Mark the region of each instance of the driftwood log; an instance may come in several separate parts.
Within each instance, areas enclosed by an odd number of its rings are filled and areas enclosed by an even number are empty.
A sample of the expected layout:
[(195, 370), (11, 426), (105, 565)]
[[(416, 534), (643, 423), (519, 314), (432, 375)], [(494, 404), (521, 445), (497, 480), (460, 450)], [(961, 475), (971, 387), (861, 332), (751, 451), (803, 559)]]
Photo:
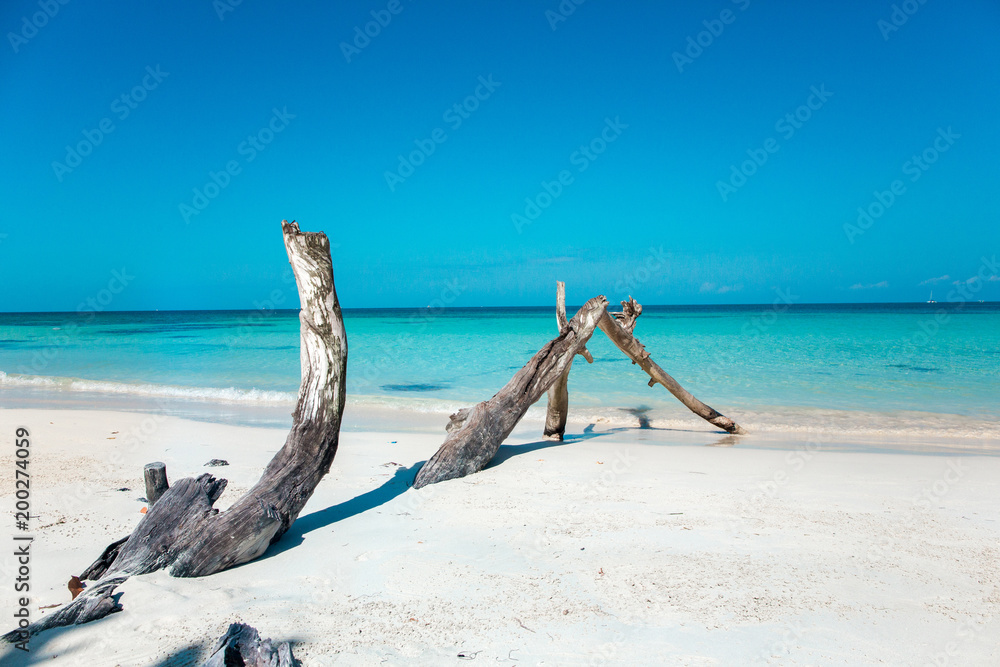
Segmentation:
[(122, 546), (128, 541), (129, 537), (127, 536), (110, 544), (98, 558), (85, 570), (78, 577), (83, 580), (98, 580), (107, 571), (118, 556)]
[(651, 378), (648, 384), (651, 387), (658, 383), (662, 385), (692, 412), (716, 426), (732, 434), (746, 434), (745, 430), (732, 420), (699, 400), (686, 390), (671, 376), (653, 361), (643, 345), (633, 334), (636, 320), (642, 311), (641, 306), (630, 297), (629, 301), (622, 301), (622, 313), (609, 313), (605, 311), (599, 321), (598, 326), (634, 363), (639, 365)]
[(557, 337), (548, 343), (498, 392), (490, 399), (452, 415), (447, 428), (448, 436), (440, 448), (417, 474), (413, 486), (417, 488), (449, 479), (463, 477), (483, 469), (489, 462), (530, 406), (535, 403), (564, 372), (575, 355), (581, 350), (592, 335), (599, 320), (606, 311), (607, 300), (601, 295), (589, 300), (577, 313)]
[(256, 629), (243, 623), (233, 623), (215, 645), (211, 656), (201, 667), (294, 667), (298, 664), (293, 657), (289, 642), (274, 643), (269, 639), (261, 639)]
[(70, 603), (58, 610), (23, 628), (6, 633), (0, 639), (5, 642), (14, 644), (27, 641), (30, 636), (48, 629), (81, 624), (100, 619), (122, 610), (115, 593), (115, 588), (125, 581), (127, 576), (109, 578), (86, 588)]
[[(573, 360), (571, 357), (564, 371), (548, 390), (548, 397), (544, 437), (554, 440), (563, 441), (568, 414), (568, 380)], [(558, 331), (562, 332), (568, 325), (565, 301), (565, 282), (557, 281), (557, 303), (556, 314)], [(586, 359), (589, 363), (593, 363), (593, 357), (585, 346), (578, 353)]]
[(296, 223), (282, 222), (284, 241), (300, 296), (301, 383), (292, 427), (284, 445), (268, 464), (260, 480), (224, 513), (213, 507), (228, 483), (209, 474), (178, 480), (154, 503), (127, 539), (112, 544), (84, 574), (99, 581), (60, 611), (28, 627), (30, 635), (50, 627), (93, 620), (121, 608), (107, 603), (110, 594), (98, 597), (113, 581), (116, 586), (130, 576), (168, 568), (172, 576), (185, 577), (205, 576), (256, 559), (290, 527), (330, 467), (336, 452), (345, 398), (347, 343), (341, 312), (335, 291), (329, 240), (324, 233), (302, 233)]

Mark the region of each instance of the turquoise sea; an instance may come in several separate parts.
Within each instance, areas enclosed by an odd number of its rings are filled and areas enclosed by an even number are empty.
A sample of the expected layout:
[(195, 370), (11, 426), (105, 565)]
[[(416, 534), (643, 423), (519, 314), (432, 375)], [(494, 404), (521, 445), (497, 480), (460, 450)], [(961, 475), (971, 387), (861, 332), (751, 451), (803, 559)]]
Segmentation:
[[(838, 305), (778, 305), (755, 306), (646, 306), (635, 332), (656, 361), (703, 401), (743, 422), (780, 430), (819, 419), (859, 433), (897, 431), (960, 437), (995, 437), (1000, 429), (1000, 303)], [(225, 420), (237, 414), (244, 420), (279, 423), (287, 415), (299, 383), (297, 311), (55, 313), (0, 314), (0, 407), (99, 406), (108, 409), (140, 409), (154, 403), (163, 410)], [(371, 404), (442, 413), (489, 398), (557, 331), (552, 308), (458, 308), (345, 310), (349, 347), (348, 391), (352, 404)], [(647, 388), (646, 379), (598, 330), (590, 343), (594, 364), (577, 357), (571, 376), (571, 408), (625, 423), (640, 417), (664, 424), (689, 423), (689, 413), (660, 387)]]

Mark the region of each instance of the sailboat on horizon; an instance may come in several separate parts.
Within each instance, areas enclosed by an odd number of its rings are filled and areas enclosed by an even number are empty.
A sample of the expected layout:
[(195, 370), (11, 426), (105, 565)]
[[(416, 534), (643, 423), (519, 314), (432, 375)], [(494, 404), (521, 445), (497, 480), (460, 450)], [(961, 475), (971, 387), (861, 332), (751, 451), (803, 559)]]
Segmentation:
[(938, 303), (933, 299), (933, 291), (931, 291), (930, 294), (928, 301), (926, 303), (930, 304), (934, 304)]

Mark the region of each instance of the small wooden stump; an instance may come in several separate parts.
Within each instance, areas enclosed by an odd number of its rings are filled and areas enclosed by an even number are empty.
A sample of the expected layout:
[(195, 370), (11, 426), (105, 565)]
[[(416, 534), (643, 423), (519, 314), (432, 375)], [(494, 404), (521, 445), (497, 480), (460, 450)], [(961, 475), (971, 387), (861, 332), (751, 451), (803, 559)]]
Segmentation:
[(168, 490), (169, 486), (167, 479), (165, 465), (163, 462), (154, 462), (144, 465), (144, 476), (147, 502), (150, 507)]

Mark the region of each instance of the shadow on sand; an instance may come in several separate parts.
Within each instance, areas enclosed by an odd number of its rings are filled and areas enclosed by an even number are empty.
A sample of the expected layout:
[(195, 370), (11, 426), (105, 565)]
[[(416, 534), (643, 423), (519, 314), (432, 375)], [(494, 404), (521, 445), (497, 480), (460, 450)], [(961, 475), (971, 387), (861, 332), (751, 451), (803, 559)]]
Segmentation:
[[(261, 560), (273, 557), (301, 544), (306, 534), (384, 505), (407, 491), (412, 485), (415, 476), (425, 461), (421, 461), (408, 467), (399, 467), (392, 477), (376, 488), (343, 502), (298, 518), (287, 533), (263, 556)], [(515, 457), (553, 447), (557, 447), (617, 433), (638, 430), (652, 430), (675, 431), (680, 429), (660, 429), (652, 426), (646, 414), (652, 408), (640, 407), (623, 409), (637, 418), (639, 427), (619, 427), (597, 432), (595, 423), (587, 424), (582, 433), (568, 435), (562, 440), (542, 440), (516, 445), (502, 445), (486, 468), (494, 468)], [(727, 434), (721, 440), (708, 444), (708, 446), (731, 446), (737, 442), (736, 438)]]
[(485, 468), (489, 469), (500, 465), (508, 460), (517, 456), (553, 447), (571, 444), (624, 431), (632, 430), (631, 428), (623, 427), (615, 428), (600, 432), (594, 432), (595, 424), (590, 424), (585, 428), (583, 433), (578, 435), (566, 435), (562, 441), (554, 440), (543, 440), (517, 445), (502, 445), (492, 460)]
[(339, 521), (358, 515), (383, 505), (404, 493), (411, 485), (416, 474), (425, 461), (421, 461), (408, 467), (398, 467), (392, 477), (376, 488), (343, 502), (298, 518), (292, 525), (287, 533), (263, 556), (261, 560), (275, 556), (302, 543), (305, 534), (328, 526)]

